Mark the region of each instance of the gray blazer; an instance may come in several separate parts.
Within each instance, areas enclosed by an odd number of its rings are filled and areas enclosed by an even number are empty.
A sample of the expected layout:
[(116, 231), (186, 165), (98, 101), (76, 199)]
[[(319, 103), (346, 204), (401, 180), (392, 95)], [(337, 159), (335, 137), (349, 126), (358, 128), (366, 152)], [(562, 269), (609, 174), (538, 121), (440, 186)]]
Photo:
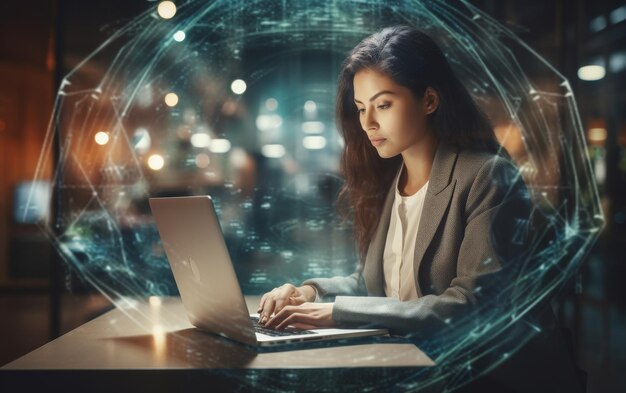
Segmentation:
[[(433, 351), (445, 354), (445, 346), (455, 346), (456, 338), (463, 340), (471, 330), (487, 321), (500, 323), (512, 320), (507, 316), (515, 314), (517, 297), (525, 289), (516, 287), (520, 272), (530, 267), (527, 252), (530, 237), (529, 224), (533, 204), (516, 167), (507, 159), (493, 154), (462, 151), (441, 143), (436, 152), (417, 235), (414, 262), (415, 278), (419, 299), (404, 301), (384, 297), (383, 254), (394, 197), (393, 186), (388, 192), (377, 228), (370, 243), (363, 266), (348, 277), (321, 278), (304, 281), (318, 289), (317, 301), (334, 301), (333, 318), (338, 325), (382, 326), (394, 333), (407, 334), (425, 344), (434, 345)], [(488, 352), (497, 357), (515, 346), (524, 345), (517, 353), (477, 383), (487, 382), (486, 386), (505, 387), (518, 391), (561, 391), (576, 392), (581, 390), (572, 356), (567, 349), (551, 307), (536, 307), (525, 317), (541, 328), (539, 333), (529, 328), (530, 324), (519, 322), (479, 340), (476, 345), (486, 345), (497, 350)], [(484, 356), (484, 367), (489, 368), (494, 360)], [(519, 298), (527, 297), (529, 293), (522, 293)]]
[[(493, 154), (462, 151), (441, 142), (435, 156), (416, 240), (414, 267), (418, 300), (402, 301), (384, 296), (383, 256), (394, 196), (393, 186), (388, 192), (377, 228), (370, 243), (363, 266), (350, 276), (306, 280), (303, 284), (313, 285), (318, 291), (317, 301), (334, 301), (333, 318), (338, 325), (380, 325), (399, 333), (418, 332), (449, 326), (480, 303), (479, 292), (492, 294), (506, 286), (503, 277), (504, 267), (522, 257), (524, 230), (532, 205), (515, 166), (505, 158)], [(499, 230), (493, 227), (499, 222)]]

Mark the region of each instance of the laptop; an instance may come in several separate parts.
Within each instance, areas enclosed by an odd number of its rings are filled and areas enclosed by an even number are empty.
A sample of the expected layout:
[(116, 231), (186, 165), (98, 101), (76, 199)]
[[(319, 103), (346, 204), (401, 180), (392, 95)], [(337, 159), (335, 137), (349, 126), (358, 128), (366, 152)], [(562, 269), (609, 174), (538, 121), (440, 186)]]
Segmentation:
[(251, 346), (270, 346), (303, 342), (352, 338), (388, 334), (386, 329), (343, 329), (327, 328), (304, 330), (289, 327), (283, 330), (267, 329), (258, 323), (258, 314), (249, 314), (240, 285), (236, 276), (223, 236), (211, 196), (191, 196), (189, 197), (150, 198), (149, 203), (186, 312), (191, 323), (196, 327), (204, 331), (217, 334)]

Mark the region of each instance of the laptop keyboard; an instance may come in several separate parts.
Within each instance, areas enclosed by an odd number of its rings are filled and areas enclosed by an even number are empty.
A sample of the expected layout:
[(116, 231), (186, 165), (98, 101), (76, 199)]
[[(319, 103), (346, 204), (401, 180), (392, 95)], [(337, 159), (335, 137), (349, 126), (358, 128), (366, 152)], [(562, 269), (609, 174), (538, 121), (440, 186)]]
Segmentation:
[(270, 336), (286, 336), (308, 334), (314, 334), (316, 333), (308, 330), (306, 330), (288, 327), (282, 330), (272, 329), (266, 328), (258, 322), (258, 317), (250, 317), (253, 323), (254, 328), (256, 332)]

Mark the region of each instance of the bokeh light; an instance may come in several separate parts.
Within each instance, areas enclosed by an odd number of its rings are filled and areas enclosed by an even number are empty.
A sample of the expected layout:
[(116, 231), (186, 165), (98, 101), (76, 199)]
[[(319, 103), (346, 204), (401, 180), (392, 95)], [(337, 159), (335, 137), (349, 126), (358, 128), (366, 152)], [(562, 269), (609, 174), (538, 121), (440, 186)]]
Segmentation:
[(184, 31), (180, 30), (176, 32), (175, 32), (173, 36), (173, 39), (178, 42), (183, 42), (186, 37), (186, 35)]
[(270, 111), (276, 111), (278, 108), (278, 102), (276, 99), (272, 98), (268, 98), (265, 102), (266, 109)]
[(303, 138), (303, 146), (307, 149), (312, 150), (316, 150), (323, 149), (326, 145), (326, 138), (322, 136), (307, 136)]
[(176, 13), (177, 9), (177, 8), (174, 2), (170, 1), (161, 1), (157, 6), (157, 12), (160, 17), (164, 19), (170, 19), (174, 17)]
[(178, 103), (179, 99), (177, 94), (173, 93), (169, 93), (165, 95), (164, 100), (167, 106), (171, 107), (175, 107)]
[(284, 146), (277, 144), (269, 144), (262, 147), (262, 153), (265, 157), (272, 158), (280, 158), (284, 156), (286, 152)]
[(210, 158), (207, 154), (203, 153), (201, 153), (195, 156), (195, 163), (198, 168), (203, 169), (207, 168), (209, 166), (210, 162)]
[(211, 139), (209, 135), (205, 133), (197, 133), (192, 135), (190, 141), (193, 146), (199, 148), (209, 147), (211, 143)]
[(147, 162), (150, 169), (157, 171), (162, 169), (164, 166), (164, 159), (162, 155), (158, 154), (154, 154), (149, 157)]
[(212, 139), (211, 143), (209, 148), (211, 152), (216, 153), (226, 153), (230, 150), (231, 146), (231, 144), (229, 140), (225, 139)]
[(310, 100), (309, 100), (305, 102), (304, 106), (304, 110), (311, 113), (316, 111), (317, 107), (316, 103), (314, 101)]
[(301, 128), (304, 133), (311, 134), (318, 134), (323, 132), (325, 128), (324, 123), (319, 121), (306, 121), (302, 123)]
[(595, 143), (603, 143), (606, 141), (607, 135), (607, 130), (604, 128), (591, 128), (588, 132), (588, 138), (590, 142)]
[(231, 84), (231, 88), (232, 92), (238, 95), (242, 94), (246, 91), (247, 87), (246, 82), (240, 79), (235, 79)]
[(103, 131), (100, 131), (96, 133), (94, 137), (96, 143), (100, 145), (106, 145), (109, 141), (109, 135), (107, 132)]
[(604, 78), (606, 71), (604, 67), (600, 65), (588, 65), (579, 68), (577, 75), (581, 80), (590, 81), (595, 81)]

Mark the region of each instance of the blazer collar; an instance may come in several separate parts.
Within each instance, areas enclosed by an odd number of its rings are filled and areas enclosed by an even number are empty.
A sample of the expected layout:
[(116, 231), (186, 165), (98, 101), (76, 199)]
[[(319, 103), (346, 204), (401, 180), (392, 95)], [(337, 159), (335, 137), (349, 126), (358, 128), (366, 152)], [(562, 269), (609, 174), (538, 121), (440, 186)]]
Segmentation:
[(427, 192), (434, 195), (438, 194), (451, 183), (454, 166), (458, 155), (458, 148), (444, 143), (440, 142), (437, 149), (433, 162), (429, 184)]
[[(435, 155), (432, 168), (417, 236), (414, 264), (414, 269), (417, 281), (417, 275), (421, 261), (438, 227), (449, 204), (455, 184), (451, 179), (458, 154), (458, 149), (454, 147), (440, 142)], [(369, 294), (373, 296), (385, 296), (384, 287), (383, 254), (395, 195), (394, 182), (386, 197), (377, 228), (370, 242), (364, 264), (363, 277)], [(423, 295), (418, 281), (415, 282), (419, 296)]]

